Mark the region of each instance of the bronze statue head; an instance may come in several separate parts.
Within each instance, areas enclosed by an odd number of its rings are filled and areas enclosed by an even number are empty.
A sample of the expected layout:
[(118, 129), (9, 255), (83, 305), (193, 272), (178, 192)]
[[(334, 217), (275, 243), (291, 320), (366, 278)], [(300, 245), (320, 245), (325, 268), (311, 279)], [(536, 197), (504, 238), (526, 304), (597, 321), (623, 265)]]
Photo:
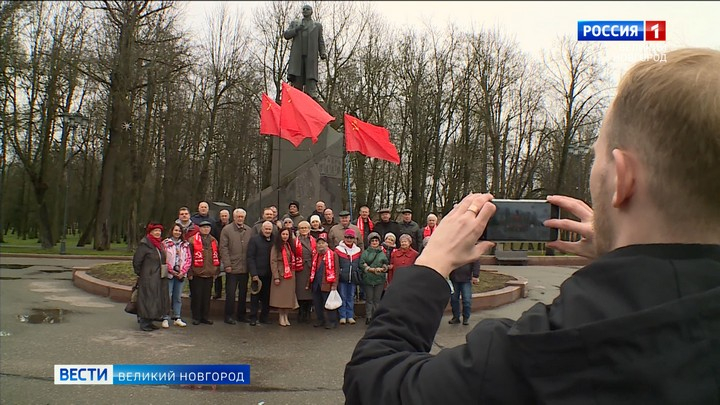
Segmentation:
[(313, 12), (313, 8), (310, 5), (306, 4), (302, 6), (302, 14), (304, 18), (308, 18), (312, 16)]

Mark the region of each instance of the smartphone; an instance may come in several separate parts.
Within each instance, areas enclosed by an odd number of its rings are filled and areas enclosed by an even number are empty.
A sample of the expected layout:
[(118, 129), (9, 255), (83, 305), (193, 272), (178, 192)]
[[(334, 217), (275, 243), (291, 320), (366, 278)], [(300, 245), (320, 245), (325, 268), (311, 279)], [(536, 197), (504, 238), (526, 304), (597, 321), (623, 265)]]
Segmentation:
[(558, 230), (544, 226), (543, 222), (548, 219), (560, 217), (560, 208), (544, 200), (511, 200), (495, 199), (491, 201), (497, 208), (480, 240), (518, 242), (546, 242), (558, 240)]

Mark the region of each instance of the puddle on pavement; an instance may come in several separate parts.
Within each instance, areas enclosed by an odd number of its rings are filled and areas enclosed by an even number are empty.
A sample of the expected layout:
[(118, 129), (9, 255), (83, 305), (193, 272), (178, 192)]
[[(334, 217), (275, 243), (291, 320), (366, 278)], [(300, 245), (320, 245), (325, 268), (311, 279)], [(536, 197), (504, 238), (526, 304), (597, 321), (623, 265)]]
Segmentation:
[(0, 280), (18, 280), (23, 279), (20, 277), (12, 277), (4, 276), (0, 276)]
[(22, 314), (17, 316), (18, 320), (23, 323), (38, 324), (45, 323), (49, 324), (62, 323), (65, 317), (70, 311), (62, 309), (47, 309), (33, 308), (30, 314)]
[(33, 265), (12, 264), (2, 264), (1, 266), (0, 264), (0, 268), (7, 269), (22, 269), (27, 268), (33, 266)]

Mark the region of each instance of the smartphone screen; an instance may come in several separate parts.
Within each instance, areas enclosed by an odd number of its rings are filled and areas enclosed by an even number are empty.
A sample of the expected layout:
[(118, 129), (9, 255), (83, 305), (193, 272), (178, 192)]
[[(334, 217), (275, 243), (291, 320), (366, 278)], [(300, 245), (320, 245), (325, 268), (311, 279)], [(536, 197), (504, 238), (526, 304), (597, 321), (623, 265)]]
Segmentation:
[(493, 200), (491, 201), (497, 208), (495, 214), (490, 220), (481, 240), (498, 241), (543, 242), (558, 240), (558, 230), (545, 227), (542, 222), (551, 218), (559, 218), (559, 207), (555, 206), (544, 200)]

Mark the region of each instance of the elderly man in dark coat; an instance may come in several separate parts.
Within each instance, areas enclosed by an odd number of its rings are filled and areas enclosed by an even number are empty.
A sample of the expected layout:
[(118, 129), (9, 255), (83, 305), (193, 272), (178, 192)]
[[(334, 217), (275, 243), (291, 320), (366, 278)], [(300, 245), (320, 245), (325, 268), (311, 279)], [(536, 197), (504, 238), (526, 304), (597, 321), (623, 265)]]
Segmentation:
[(296, 88), (302, 90), (316, 100), (318, 99), (317, 86), (318, 76), (318, 54), (321, 59), (325, 60), (327, 56), (322, 31), (322, 25), (312, 20), (313, 8), (309, 5), (304, 5), (302, 9), (303, 19), (293, 21), (290, 26), (283, 34), (286, 40), (293, 40), (290, 54), (288, 70), (288, 81)]
[(167, 279), (168, 275), (167, 266), (165, 266), (165, 250), (161, 243), (162, 225), (155, 223), (150, 223), (147, 227), (147, 234), (140, 242), (134, 254), (132, 262), (135, 274), (139, 276), (138, 285), (137, 314), (139, 318), (141, 331), (150, 331), (160, 328), (152, 323), (170, 313), (170, 300)]

